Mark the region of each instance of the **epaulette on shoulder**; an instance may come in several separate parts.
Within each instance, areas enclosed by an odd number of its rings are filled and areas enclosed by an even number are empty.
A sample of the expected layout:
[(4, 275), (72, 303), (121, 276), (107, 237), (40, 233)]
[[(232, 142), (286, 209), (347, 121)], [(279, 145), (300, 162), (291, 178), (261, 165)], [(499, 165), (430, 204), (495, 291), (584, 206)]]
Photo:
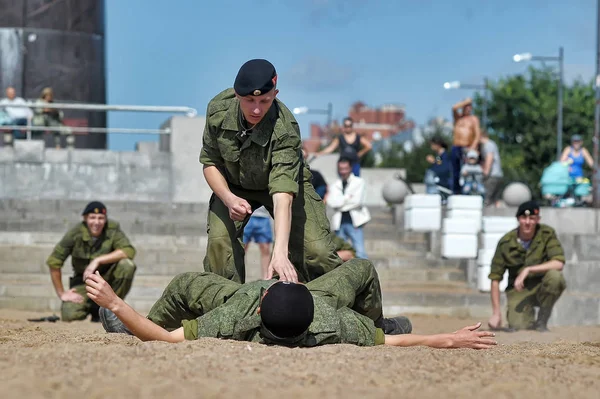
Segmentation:
[(505, 243), (509, 241), (510, 241), (511, 237), (516, 234), (516, 229), (513, 229), (502, 236), (498, 243), (498, 245)]
[(274, 133), (275, 137), (279, 139), (284, 138), (290, 135), (296, 135), (296, 131), (294, 128), (293, 124), (298, 124), (290, 110), (286, 107), (284, 103), (276, 99), (278, 108), (278, 119), (276, 123), (276, 129), (274, 129)]
[(231, 103), (235, 98), (235, 94), (234, 89), (230, 88), (223, 91), (214, 97), (209, 103), (207, 110), (207, 117), (212, 116), (219, 112), (227, 110), (230, 107)]

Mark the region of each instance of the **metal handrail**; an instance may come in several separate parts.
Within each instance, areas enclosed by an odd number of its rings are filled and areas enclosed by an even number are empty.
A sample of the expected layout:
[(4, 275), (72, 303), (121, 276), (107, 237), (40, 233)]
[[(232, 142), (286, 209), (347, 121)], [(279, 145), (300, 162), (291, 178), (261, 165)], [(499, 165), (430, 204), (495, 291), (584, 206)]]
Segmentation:
[(117, 105), (97, 104), (75, 103), (58, 103), (54, 102), (50, 103), (38, 102), (28, 102), (25, 104), (3, 104), (0, 107), (23, 108), (37, 108), (60, 109), (82, 110), (97, 111), (119, 111), (142, 112), (153, 112), (176, 113), (184, 113), (189, 117), (195, 117), (197, 114), (197, 110), (191, 107), (177, 106), (156, 106), (134, 105)]
[(150, 129), (128, 128), (112, 128), (90, 127), (51, 126), (34, 126), (30, 125), (26, 126), (18, 125), (0, 125), (0, 130), (17, 130), (40, 131), (53, 131), (71, 133), (75, 133), (79, 132), (86, 133), (113, 133), (136, 134), (155, 134), (162, 135), (171, 133), (171, 128), (159, 129)]

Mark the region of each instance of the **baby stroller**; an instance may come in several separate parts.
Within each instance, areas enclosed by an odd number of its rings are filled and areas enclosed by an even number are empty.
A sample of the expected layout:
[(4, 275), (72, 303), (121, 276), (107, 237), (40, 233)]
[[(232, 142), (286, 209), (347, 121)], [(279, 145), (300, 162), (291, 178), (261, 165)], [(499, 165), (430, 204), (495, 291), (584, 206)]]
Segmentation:
[(446, 187), (442, 184), (440, 184), (441, 179), (437, 175), (433, 170), (429, 169), (425, 173), (424, 182), (426, 189), (426, 194), (439, 194), (442, 199), (442, 204), (446, 204), (448, 197), (453, 194), (452, 190)]
[(586, 206), (585, 200), (583, 202), (583, 197), (589, 196), (591, 192), (591, 185), (588, 179), (582, 178), (574, 180), (569, 175), (569, 168), (568, 164), (561, 162), (554, 162), (544, 170), (540, 182), (543, 199), (544, 197), (550, 206), (557, 207), (571, 207)]

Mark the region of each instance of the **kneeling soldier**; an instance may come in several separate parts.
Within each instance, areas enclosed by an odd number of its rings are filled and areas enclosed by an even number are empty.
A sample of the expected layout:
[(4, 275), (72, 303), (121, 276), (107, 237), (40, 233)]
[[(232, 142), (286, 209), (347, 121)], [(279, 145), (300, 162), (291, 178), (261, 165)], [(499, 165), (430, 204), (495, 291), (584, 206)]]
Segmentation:
[[(83, 222), (77, 225), (67, 232), (62, 239), (55, 247), (47, 262), (55, 290), (62, 302), (61, 311), (63, 321), (84, 320), (88, 314), (92, 314), (92, 321), (98, 321), (98, 306), (86, 296), (84, 279), (98, 271), (109, 284), (120, 298), (125, 298), (131, 287), (136, 267), (132, 260), (135, 255), (135, 250), (117, 222), (107, 219), (107, 211), (105, 206), (100, 202), (95, 201), (88, 204), (83, 212)], [(69, 290), (65, 291), (63, 286), (61, 268), (69, 255), (71, 255), (74, 274), (70, 279)]]
[[(547, 331), (547, 324), (554, 305), (566, 287), (566, 282), (561, 272), (565, 262), (563, 249), (553, 228), (540, 223), (540, 209), (536, 201), (529, 201), (520, 205), (517, 212), (519, 227), (503, 236), (499, 242), (493, 259), (489, 277), (492, 281), (491, 296), (493, 314), (488, 323), (491, 329), (501, 328), (502, 318), (500, 310), (500, 294), (499, 283), (507, 269), (509, 273), (508, 286), (506, 290), (507, 300), (507, 317), (510, 330), (527, 329), (535, 329), (539, 331)], [(536, 321), (534, 307), (540, 307)]]

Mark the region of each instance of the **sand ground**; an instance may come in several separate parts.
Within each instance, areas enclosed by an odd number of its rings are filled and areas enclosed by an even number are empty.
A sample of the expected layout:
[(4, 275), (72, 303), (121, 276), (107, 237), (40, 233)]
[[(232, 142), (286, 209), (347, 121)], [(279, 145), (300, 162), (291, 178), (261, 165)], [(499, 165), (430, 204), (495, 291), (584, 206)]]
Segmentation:
[[(499, 347), (488, 351), (382, 347), (364, 348), (347, 345), (333, 345), (310, 349), (292, 349), (213, 339), (175, 344), (141, 342), (134, 337), (104, 333), (100, 325), (87, 321), (72, 323), (30, 323), (26, 319), (41, 314), (0, 309), (0, 398), (192, 398), (290, 398), (305, 397), (324, 398), (345, 397), (413, 398), (466, 397), (501, 398), (600, 398), (600, 327), (562, 327), (543, 334), (535, 332), (498, 333)], [(476, 320), (412, 315), (415, 333), (451, 332)]]

